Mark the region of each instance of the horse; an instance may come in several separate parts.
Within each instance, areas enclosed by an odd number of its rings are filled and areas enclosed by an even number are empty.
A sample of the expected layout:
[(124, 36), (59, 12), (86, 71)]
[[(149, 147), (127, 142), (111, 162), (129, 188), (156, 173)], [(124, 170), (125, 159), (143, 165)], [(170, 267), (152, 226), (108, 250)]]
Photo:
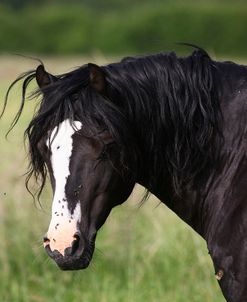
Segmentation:
[(215, 274), (226, 300), (230, 302), (247, 301), (247, 192), (246, 188), (247, 174), (246, 142), (247, 136), (247, 67), (231, 62), (220, 62), (212, 59), (204, 49), (196, 48), (189, 56), (179, 57), (173, 52), (124, 58), (120, 61), (102, 66), (91, 63), (78, 67), (72, 71), (58, 75), (53, 75), (47, 72), (42, 61), (36, 69), (23, 74), (16, 79), (9, 87), (4, 104), (4, 111), (7, 105), (9, 92), (17, 82), (23, 81), (21, 105), (12, 123), (12, 128), (18, 122), (27, 98), (27, 89), (32, 80), (36, 80), (38, 88), (31, 95), (41, 101), (25, 132), (29, 145), (30, 168), (26, 180), (27, 189), (30, 178), (34, 176), (39, 185), (39, 197), (49, 176), (53, 192), (52, 215), (48, 231), (44, 239), (44, 247), (48, 254), (62, 270), (77, 270), (87, 268), (93, 256), (97, 232), (105, 222), (113, 207), (122, 204), (131, 193), (137, 182), (146, 188), (145, 199), (150, 191), (206, 240), (208, 250), (214, 264)]

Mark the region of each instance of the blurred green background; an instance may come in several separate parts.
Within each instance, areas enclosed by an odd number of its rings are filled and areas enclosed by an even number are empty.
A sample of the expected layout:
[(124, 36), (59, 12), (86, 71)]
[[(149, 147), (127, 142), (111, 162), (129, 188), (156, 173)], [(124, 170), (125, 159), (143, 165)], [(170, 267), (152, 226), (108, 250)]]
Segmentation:
[(246, 30), (247, 26), (247, 7), (246, 0), (199, 0), (195, 1), (165, 0), (74, 0), (67, 1), (51, 0), (2, 0), (0, 6), (0, 51), (24, 53), (56, 54), (90, 54), (98, 51), (110, 55), (117, 55), (155, 52), (174, 48), (174, 42), (189, 42), (197, 44), (219, 55), (236, 56), (246, 56), (247, 48)]
[[(42, 246), (42, 236), (48, 229), (52, 196), (48, 185), (41, 199), (42, 207), (34, 203), (25, 188), (24, 181), (28, 163), (22, 137), (35, 108), (36, 103), (34, 99), (27, 103), (21, 119), (6, 141), (4, 136), (19, 105), (21, 88), (19, 84), (12, 92), (7, 110), (0, 123), (0, 302), (63, 302), (72, 301), (95, 302), (172, 302), (224, 302), (223, 298), (214, 276), (214, 271), (205, 242), (173, 213), (152, 196), (143, 206), (139, 207), (143, 189), (138, 187), (124, 205), (115, 209), (98, 235), (93, 262), (87, 270), (76, 272), (61, 272), (45, 253)], [(65, 72), (76, 66), (91, 62), (106, 64), (127, 55), (176, 50), (181, 54), (192, 52), (186, 47), (175, 45), (176, 42), (190, 42), (203, 47), (215, 58), (221, 59), (225, 58), (245, 63), (247, 55), (247, 7), (246, 0), (207, 0), (190, 1), (166, 0), (141, 1), (135, 0), (72, 0), (68, 1), (44, 0), (0, 0), (0, 107), (2, 106), (7, 87), (20, 73), (37, 67), (37, 62), (12, 55), (17, 54), (36, 56), (43, 60), (48, 70), (56, 74)]]

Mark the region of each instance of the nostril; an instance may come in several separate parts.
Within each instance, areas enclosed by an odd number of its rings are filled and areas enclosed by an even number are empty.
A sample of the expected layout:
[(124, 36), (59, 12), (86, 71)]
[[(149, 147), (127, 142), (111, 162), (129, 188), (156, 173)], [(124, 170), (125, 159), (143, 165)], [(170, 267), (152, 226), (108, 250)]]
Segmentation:
[(49, 245), (50, 241), (47, 236), (44, 236), (43, 238), (43, 242), (45, 246)]
[(72, 242), (71, 251), (71, 255), (73, 255), (78, 251), (80, 244), (81, 239), (80, 234), (79, 232), (76, 232), (73, 237), (75, 239)]
[(74, 240), (80, 240), (81, 234), (78, 232), (76, 232), (73, 237), (74, 238), (76, 239)]

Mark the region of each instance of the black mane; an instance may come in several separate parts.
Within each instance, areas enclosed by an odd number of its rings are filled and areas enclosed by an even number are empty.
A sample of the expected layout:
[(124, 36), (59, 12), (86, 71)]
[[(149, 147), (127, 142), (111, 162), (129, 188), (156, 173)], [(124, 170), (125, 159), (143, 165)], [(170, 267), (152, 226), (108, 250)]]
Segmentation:
[[(121, 62), (107, 65), (102, 67), (106, 76), (107, 88), (106, 96), (102, 96), (93, 91), (89, 84), (89, 72), (87, 64), (71, 72), (56, 76), (56, 80), (43, 89), (34, 92), (34, 97), (41, 97), (40, 106), (25, 132), (29, 142), (30, 168), (27, 178), (27, 184), (32, 175), (41, 179), (40, 195), (44, 186), (47, 174), (47, 169), (37, 146), (39, 141), (47, 132), (65, 119), (80, 120), (85, 130), (85, 135), (93, 135), (99, 128), (106, 127), (111, 133), (117, 143), (121, 147), (123, 164), (135, 173), (141, 166), (140, 158), (146, 164), (145, 168), (149, 175), (149, 188), (154, 188), (158, 185), (153, 181), (166, 173), (172, 177), (172, 182), (175, 193), (179, 194), (185, 184), (198, 177), (215, 161), (218, 151), (217, 139), (220, 133), (219, 125), (220, 113), (219, 100), (219, 84), (217, 78), (217, 67), (204, 50), (197, 50), (189, 57), (179, 58), (173, 53), (165, 53), (149, 56), (123, 59)], [(13, 124), (15, 125), (21, 114), (26, 98), (26, 93), (28, 85), (35, 76), (35, 71), (31, 71), (18, 78), (10, 87), (9, 91), (17, 81), (24, 79), (22, 93), (22, 102)], [(7, 105), (8, 91), (5, 104)]]

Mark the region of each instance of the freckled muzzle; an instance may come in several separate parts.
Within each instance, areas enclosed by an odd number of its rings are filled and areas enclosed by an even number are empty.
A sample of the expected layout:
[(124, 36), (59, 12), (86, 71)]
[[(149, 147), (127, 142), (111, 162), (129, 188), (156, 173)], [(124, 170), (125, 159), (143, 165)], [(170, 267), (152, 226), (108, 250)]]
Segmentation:
[(87, 268), (90, 263), (94, 251), (95, 245), (95, 235), (92, 240), (88, 241), (87, 240), (83, 240), (81, 235), (78, 231), (74, 236), (74, 240), (72, 241), (71, 246), (64, 249), (63, 254), (58, 251), (57, 249), (51, 250), (50, 244), (50, 240), (46, 237), (44, 239), (44, 246), (47, 253), (56, 263), (60, 269), (65, 270), (77, 270)]
[(80, 232), (80, 205), (79, 201), (72, 214), (68, 209), (67, 204), (66, 198), (58, 199), (58, 200), (53, 211), (52, 217), (47, 234), (44, 239), (44, 246), (48, 254), (57, 264), (62, 270), (74, 270), (86, 268), (89, 264), (94, 250), (95, 235), (92, 240), (86, 239), (89, 238)]
[(55, 214), (57, 213), (56, 211), (53, 217), (50, 224), (44, 243), (45, 247), (48, 243), (51, 250), (52, 251), (56, 250), (59, 252), (63, 255), (66, 248), (70, 247), (78, 241), (81, 245), (81, 239), (80, 241), (81, 236), (78, 227), (79, 222), (72, 217), (74, 216), (68, 217), (62, 216), (60, 215), (64, 213)]

